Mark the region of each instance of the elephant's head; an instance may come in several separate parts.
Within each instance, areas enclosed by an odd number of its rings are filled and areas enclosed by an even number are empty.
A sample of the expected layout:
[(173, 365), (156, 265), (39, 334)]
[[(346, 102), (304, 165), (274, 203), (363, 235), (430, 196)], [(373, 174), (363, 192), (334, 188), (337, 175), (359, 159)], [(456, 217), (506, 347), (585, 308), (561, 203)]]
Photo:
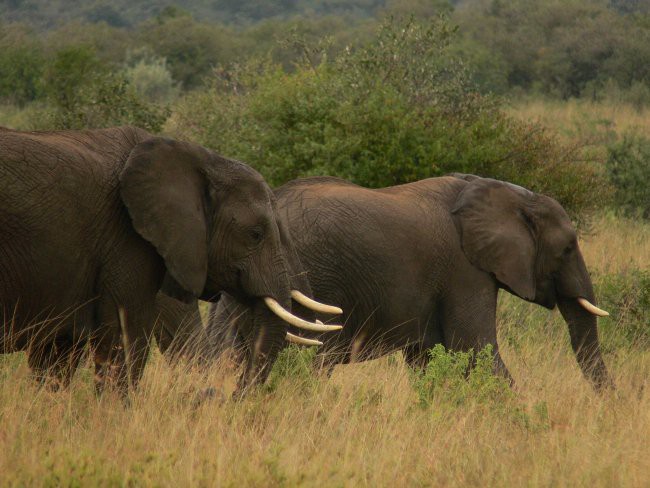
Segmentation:
[(276, 218), (275, 199), (270, 188), (256, 171), (242, 163), (222, 157), (198, 145), (161, 138), (153, 138), (139, 144), (132, 150), (120, 176), (120, 192), (136, 231), (153, 245), (166, 264), (166, 273), (161, 290), (171, 296), (188, 301), (197, 298), (213, 302), (223, 290), (252, 305), (266, 321), (257, 351), (268, 358), (270, 349), (278, 348), (285, 336), (287, 324), (272, 317), (277, 316), (295, 326), (323, 331), (341, 328), (304, 321), (289, 312), (291, 296), (310, 295), (308, 284), (291, 279), (288, 264), (294, 252), (287, 234), (281, 231)]
[(598, 340), (596, 315), (608, 315), (594, 305), (595, 299), (591, 280), (578, 245), (577, 235), (569, 217), (560, 204), (552, 198), (534, 193), (519, 186), (491, 179), (467, 175), (453, 175), (469, 182), (459, 194), (452, 212), (460, 234), (463, 251), (472, 264), (493, 275), (501, 287), (524, 299), (551, 309), (558, 305), (569, 327), (572, 346), (582, 370), (597, 388), (613, 384), (601, 356)]

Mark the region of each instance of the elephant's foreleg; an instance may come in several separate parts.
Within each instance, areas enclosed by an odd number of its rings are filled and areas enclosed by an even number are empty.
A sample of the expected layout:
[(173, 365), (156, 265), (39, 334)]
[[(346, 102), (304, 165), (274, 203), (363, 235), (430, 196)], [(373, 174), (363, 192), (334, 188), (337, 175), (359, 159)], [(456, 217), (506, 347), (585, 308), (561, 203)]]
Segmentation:
[(440, 314), (445, 347), (451, 350), (467, 352), (471, 350), (477, 352), (491, 344), (494, 358), (493, 370), (513, 384), (513, 380), (500, 355), (497, 339), (496, 318), (497, 288), (490, 276), (478, 271), (471, 275), (461, 276), (455, 287), (450, 290), (441, 304)]
[(124, 352), (123, 357), (126, 366), (120, 369), (120, 375), (118, 383), (121, 392), (125, 394), (128, 389), (135, 389), (141, 378), (148, 358), (150, 347), (150, 341), (153, 331), (153, 314), (148, 312), (140, 307), (128, 307), (118, 306), (118, 317), (120, 325), (122, 347)]
[(430, 359), (429, 350), (437, 344), (443, 343), (444, 341), (440, 325), (435, 318), (435, 313), (432, 313), (433, 316), (428, 317), (427, 321), (425, 322), (426, 326), (421, 332), (420, 340), (409, 344), (402, 349), (405, 360), (410, 367), (417, 371), (421, 371), (425, 369), (428, 364)]
[(152, 308), (145, 305), (121, 305), (119, 301), (108, 297), (101, 300), (99, 312), (102, 336), (94, 341), (95, 371), (95, 386), (97, 393), (101, 393), (109, 384), (117, 389), (123, 397), (127, 396), (128, 390), (136, 387), (142, 375), (148, 355), (154, 320)]
[(416, 371), (421, 371), (425, 369), (429, 361), (428, 354), (427, 350), (419, 343), (412, 343), (403, 348), (402, 350), (405, 360), (409, 367)]

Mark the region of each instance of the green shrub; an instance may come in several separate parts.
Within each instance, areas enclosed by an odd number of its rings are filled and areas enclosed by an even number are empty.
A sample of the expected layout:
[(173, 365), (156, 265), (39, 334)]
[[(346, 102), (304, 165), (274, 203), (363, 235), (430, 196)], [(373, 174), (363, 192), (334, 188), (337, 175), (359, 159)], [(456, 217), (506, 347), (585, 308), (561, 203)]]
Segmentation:
[(313, 362), (317, 351), (315, 347), (306, 348), (302, 348), (295, 346), (291, 346), (282, 350), (274, 364), (264, 388), (270, 392), (276, 391), (281, 383), (288, 380), (292, 386), (301, 389), (305, 389), (314, 384), (315, 380), (313, 372)]
[(443, 401), (457, 406), (471, 400), (481, 403), (492, 401), (500, 401), (512, 398), (513, 394), (506, 380), (493, 374), (493, 350), (490, 344), (477, 353), (447, 351), (443, 345), (437, 345), (428, 351), (430, 360), (423, 374), (414, 376), (414, 386), (421, 405), (426, 407), (430, 406), (437, 407)]
[(0, 101), (22, 106), (42, 96), (42, 79), (45, 56), (42, 43), (37, 39), (32, 31), (25, 26), (18, 24), (4, 25), (0, 22)]
[(168, 116), (169, 110), (141, 99), (123, 72), (111, 70), (109, 66), (99, 61), (92, 48), (83, 46), (75, 46), (59, 51), (46, 71), (45, 77), (47, 100), (49, 104), (49, 116), (35, 124), (38, 128), (59, 129), (73, 129), (96, 128), (120, 125), (135, 125), (153, 132), (159, 132)]
[(64, 110), (72, 109), (77, 103), (81, 96), (80, 91), (85, 85), (89, 85), (105, 76), (108, 71), (100, 62), (96, 56), (94, 50), (86, 46), (73, 46), (59, 50), (47, 67), (44, 77), (46, 95), (50, 103)]
[(43, 72), (43, 56), (41, 52), (31, 47), (18, 47), (11, 49), (0, 49), (0, 99), (17, 104), (21, 106), (40, 97), (42, 93), (41, 79)]
[(496, 100), (478, 94), (465, 67), (448, 49), (456, 32), (443, 18), (428, 23), (385, 21), (372, 42), (365, 46), (347, 49), (335, 57), (309, 56), (290, 74), (270, 62), (252, 62), (229, 69), (217, 69), (209, 81), (209, 88), (191, 95), (180, 104), (170, 127), (172, 131), (254, 165), (274, 186), (300, 176), (327, 174), (339, 176), (365, 186), (382, 187), (458, 171), (508, 180), (556, 197), (578, 221), (607, 197), (606, 182), (595, 165), (582, 160), (576, 148), (563, 146), (554, 136), (537, 125), (522, 123), (508, 117), (499, 109)]
[(155, 133), (160, 131), (169, 114), (168, 108), (149, 104), (139, 98), (122, 73), (107, 75), (90, 83), (86, 84), (77, 91), (72, 101), (68, 101), (64, 104), (54, 104), (50, 112), (50, 116), (46, 123), (49, 127), (57, 129), (80, 129), (97, 128), (124, 125), (134, 125)]
[(650, 271), (635, 269), (621, 273), (598, 276), (594, 283), (599, 291), (599, 302), (601, 307), (611, 312), (611, 316), (599, 320), (603, 334), (603, 345), (609, 351), (634, 347), (646, 349), (650, 348)]
[(151, 57), (153, 58), (141, 59), (132, 66), (125, 70), (125, 76), (139, 98), (141, 98), (150, 103), (168, 103), (174, 100), (178, 95), (180, 88), (173, 80), (165, 59), (161, 58)]
[(615, 205), (625, 213), (634, 216), (641, 216), (646, 219), (650, 219), (650, 138), (636, 133), (625, 133), (621, 139), (608, 147), (608, 157), (606, 165), (610, 180), (615, 189), (614, 198)]

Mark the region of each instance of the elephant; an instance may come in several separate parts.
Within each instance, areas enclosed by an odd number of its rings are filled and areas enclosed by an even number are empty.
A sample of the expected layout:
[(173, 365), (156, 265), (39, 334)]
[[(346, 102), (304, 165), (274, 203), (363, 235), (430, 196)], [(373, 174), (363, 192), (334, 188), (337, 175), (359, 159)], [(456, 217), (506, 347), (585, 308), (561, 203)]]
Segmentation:
[[(608, 314), (596, 307), (592, 283), (578, 244), (576, 232), (567, 213), (556, 200), (507, 182), (471, 175), (454, 174), (381, 189), (368, 189), (333, 177), (314, 177), (292, 181), (275, 190), (280, 216), (287, 224), (317, 300), (340, 304), (346, 312), (342, 318), (345, 328), (322, 339), (325, 343), (317, 359), (329, 373), (335, 364), (364, 360), (401, 349), (408, 364), (422, 369), (428, 361), (427, 350), (437, 344), (459, 351), (477, 350), (491, 344), (494, 352), (494, 370), (513, 382), (498, 349), (496, 315), (498, 289), (503, 289), (523, 299), (551, 309), (557, 305), (568, 326), (572, 348), (583, 372), (597, 390), (613, 385), (600, 351), (596, 316)], [(238, 331), (250, 318), (249, 310), (235, 298), (226, 293), (218, 303), (211, 305), (209, 332), (217, 355), (227, 346), (245, 344)]]
[(327, 326), (298, 318), (290, 312), (292, 295), (310, 304), (311, 289), (303, 274), (292, 272), (301, 265), (290, 261), (296, 254), (287, 232), (280, 227), (273, 193), (260, 174), (246, 164), (219, 155), (197, 144), (155, 136), (133, 126), (93, 130), (28, 132), (0, 129), (0, 304), (4, 316), (0, 352), (27, 351), (29, 363), (37, 377), (52, 375), (64, 386), (68, 384), (87, 345), (95, 361), (95, 387), (100, 393), (109, 381), (124, 395), (139, 382), (147, 358), (156, 315), (156, 297), (158, 292), (189, 302), (196, 299), (216, 300), (223, 289), (253, 310), (254, 342), (240, 390), (263, 378), (285, 339), (301, 342), (300, 338), (287, 333), (287, 321), (321, 331), (337, 330), (340, 326)]
[(153, 333), (160, 352), (172, 363), (183, 357), (195, 363), (205, 363), (209, 358), (209, 337), (203, 323), (197, 301), (192, 299), (187, 303), (171, 297), (159, 291), (155, 300), (156, 318)]

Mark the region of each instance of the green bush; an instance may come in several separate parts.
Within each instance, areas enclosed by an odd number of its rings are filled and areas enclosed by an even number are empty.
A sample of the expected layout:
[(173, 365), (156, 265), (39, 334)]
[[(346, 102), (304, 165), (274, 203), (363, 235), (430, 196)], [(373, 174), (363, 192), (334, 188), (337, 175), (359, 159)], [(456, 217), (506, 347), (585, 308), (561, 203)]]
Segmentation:
[(170, 113), (168, 108), (149, 104), (139, 98), (122, 73), (107, 75), (90, 83), (84, 84), (75, 94), (73, 100), (66, 100), (66, 104), (53, 103), (48, 118), (45, 122), (49, 128), (60, 129), (83, 129), (107, 127), (122, 125), (134, 125), (155, 133), (160, 132), (165, 121)]
[(590, 210), (599, 205), (607, 194), (605, 181), (594, 164), (581, 160), (576, 149), (561, 145), (555, 137), (537, 125), (522, 123), (508, 117), (499, 109), (496, 100), (478, 94), (471, 81), (471, 74), (448, 49), (456, 31), (442, 18), (423, 25), (413, 20), (403, 23), (390, 19), (383, 24), (372, 42), (365, 46), (347, 49), (334, 57), (309, 55), (312, 51), (304, 46), (305, 60), (290, 74), (268, 61), (251, 62), (229, 69), (215, 70), (209, 88), (192, 94), (181, 103), (169, 129), (253, 165), (274, 185), (302, 176), (326, 174), (339, 176), (365, 186), (382, 187), (458, 171), (508, 180), (556, 197), (578, 221)]
[(64, 110), (71, 110), (77, 105), (81, 95), (80, 91), (85, 85), (89, 85), (105, 76), (108, 71), (100, 62), (92, 48), (85, 46), (71, 46), (58, 51), (47, 68), (44, 76), (45, 90), (48, 101), (54, 105)]
[(456, 406), (472, 400), (482, 403), (488, 401), (501, 401), (513, 398), (513, 394), (506, 380), (493, 374), (493, 347), (489, 345), (477, 353), (447, 351), (443, 345), (437, 345), (428, 351), (430, 360), (423, 374), (414, 374), (413, 380), (420, 404), (425, 407), (439, 405), (441, 399)]
[(0, 24), (0, 101), (22, 106), (42, 96), (42, 82), (44, 59), (43, 47), (31, 31), (20, 25), (12, 25), (6, 26)]
[(285, 381), (289, 381), (293, 387), (304, 390), (315, 384), (315, 377), (313, 371), (313, 362), (317, 351), (315, 347), (306, 348), (302, 348), (295, 346), (291, 346), (282, 350), (274, 364), (267, 381), (264, 386), (265, 390), (271, 392), (276, 391), (281, 383)]
[(621, 273), (598, 276), (594, 283), (599, 291), (599, 302), (603, 308), (612, 312), (611, 316), (600, 320), (604, 337), (603, 344), (608, 351), (612, 351), (634, 347), (646, 349), (650, 348), (650, 271), (634, 269)]
[(646, 219), (650, 219), (650, 138), (636, 133), (625, 133), (621, 139), (608, 147), (608, 157), (606, 165), (610, 181), (615, 189), (614, 198), (614, 204), (626, 214), (634, 216), (640, 216)]
[(30, 47), (19, 47), (12, 49), (0, 49), (0, 99), (23, 106), (23, 105), (40, 97), (42, 93), (41, 79), (43, 72), (43, 56), (41, 52)]
[(84, 46), (76, 46), (59, 51), (46, 71), (46, 92), (49, 105), (49, 116), (36, 124), (38, 128), (59, 129), (73, 129), (96, 128), (120, 125), (135, 125), (153, 132), (159, 132), (169, 114), (168, 108), (149, 103), (139, 96), (123, 72), (112, 71), (96, 57), (92, 49)]
[(125, 76), (139, 98), (141, 98), (150, 103), (169, 103), (175, 99), (178, 95), (180, 88), (173, 80), (164, 58), (151, 57), (139, 60), (132, 66), (128, 67), (125, 71)]

